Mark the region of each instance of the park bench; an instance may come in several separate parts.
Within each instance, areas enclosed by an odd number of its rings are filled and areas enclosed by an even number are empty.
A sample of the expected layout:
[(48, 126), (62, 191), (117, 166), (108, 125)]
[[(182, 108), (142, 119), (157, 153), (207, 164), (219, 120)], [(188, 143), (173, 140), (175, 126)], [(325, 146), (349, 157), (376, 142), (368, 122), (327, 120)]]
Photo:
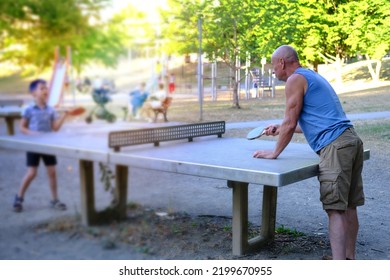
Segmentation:
[(164, 120), (166, 122), (168, 122), (167, 115), (168, 109), (170, 106), (172, 102), (172, 97), (166, 97), (162, 102), (161, 107), (153, 108), (152, 109), (154, 113), (154, 122), (156, 122), (159, 114), (163, 114)]
[(0, 102), (0, 118), (4, 118), (6, 123), (7, 129), (7, 133), (10, 135), (14, 135), (14, 120), (16, 119), (20, 119), (21, 117), (21, 113), (23, 104), (23, 100), (13, 99), (1, 99)]
[(190, 142), (192, 142), (194, 137), (217, 135), (220, 139), (225, 132), (225, 121), (218, 121), (214, 122), (198, 123), (163, 127), (117, 131), (109, 132), (109, 147), (114, 149), (117, 153), (121, 147), (128, 146), (153, 143), (155, 146), (159, 146), (160, 142), (186, 139)]

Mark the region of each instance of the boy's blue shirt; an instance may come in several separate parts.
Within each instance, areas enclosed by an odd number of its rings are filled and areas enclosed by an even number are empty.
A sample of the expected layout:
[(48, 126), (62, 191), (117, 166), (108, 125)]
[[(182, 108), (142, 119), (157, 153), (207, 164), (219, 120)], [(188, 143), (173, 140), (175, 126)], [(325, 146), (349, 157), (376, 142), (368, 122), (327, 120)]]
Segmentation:
[(58, 119), (58, 115), (55, 109), (47, 105), (44, 106), (44, 108), (41, 108), (35, 104), (34, 104), (25, 108), (21, 116), (28, 121), (28, 129), (33, 131), (46, 132), (52, 132), (52, 122)]

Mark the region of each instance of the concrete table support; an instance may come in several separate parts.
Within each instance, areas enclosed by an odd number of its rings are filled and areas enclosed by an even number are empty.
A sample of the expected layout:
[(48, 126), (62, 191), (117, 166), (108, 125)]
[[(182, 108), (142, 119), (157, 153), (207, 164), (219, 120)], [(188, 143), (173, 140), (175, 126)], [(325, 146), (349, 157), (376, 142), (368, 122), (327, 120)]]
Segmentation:
[(128, 176), (128, 169), (130, 169), (126, 166), (120, 165), (116, 165), (116, 169), (115, 186), (116, 184), (115, 193), (116, 208), (118, 216), (118, 217), (122, 219), (126, 218), (127, 214), (127, 198)]
[(0, 118), (4, 118), (6, 124), (7, 130), (8, 135), (14, 135), (15, 133), (14, 125), (14, 121), (21, 118), (21, 109), (19, 108), (0, 108)]
[(248, 232), (248, 183), (231, 181), (228, 181), (228, 186), (233, 189), (233, 214), (232, 229), (233, 239), (232, 250), (234, 255), (241, 255), (256, 251), (274, 238), (275, 232), (276, 216), (277, 194), (277, 188), (270, 186), (264, 186), (262, 208), (262, 218), (261, 231), (259, 236), (249, 239)]
[(79, 163), (80, 180), (81, 194), (81, 221), (83, 225), (93, 225), (96, 221), (96, 217), (94, 191), (94, 165), (93, 161), (84, 160), (80, 160)]

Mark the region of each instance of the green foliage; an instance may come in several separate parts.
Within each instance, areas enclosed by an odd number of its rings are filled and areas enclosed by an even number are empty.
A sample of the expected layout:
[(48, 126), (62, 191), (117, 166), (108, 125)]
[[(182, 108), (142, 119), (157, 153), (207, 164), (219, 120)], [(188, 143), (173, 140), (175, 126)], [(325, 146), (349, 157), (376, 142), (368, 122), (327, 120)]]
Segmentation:
[(165, 35), (167, 39), (168, 51), (183, 54), (197, 51), (197, 19), (201, 14), (203, 18), (203, 39), (204, 51), (209, 55), (229, 61), (236, 55), (240, 55), (242, 60), (247, 50), (251, 55), (252, 63), (258, 64), (260, 59), (264, 56), (269, 58), (275, 48), (283, 44), (293, 45), (299, 52), (303, 63), (312, 63), (316, 64), (322, 62), (327, 58), (333, 60), (337, 57), (341, 59), (361, 54), (368, 54), (371, 58), (380, 59), (390, 48), (390, 12), (388, 8), (389, 0), (332, 0), (328, 1), (306, 0), (268, 0), (260, 1), (238, 0), (201, 1), (191, 0), (169, 0), (171, 11), (165, 11), (163, 15), (166, 21)]
[(21, 65), (34, 65), (40, 69), (51, 66), (55, 47), (71, 46), (73, 54), (73, 63), (79, 71), (90, 61), (99, 62), (107, 66), (115, 67), (118, 56), (125, 54), (126, 48), (134, 46), (142, 47), (154, 45), (156, 40), (161, 43), (165, 52), (169, 54), (186, 54), (198, 52), (198, 19), (202, 18), (202, 28), (203, 32), (202, 45), (203, 51), (208, 58), (222, 60), (235, 72), (236, 57), (243, 62), (250, 53), (252, 66), (259, 65), (262, 57), (266, 57), (268, 61), (274, 49), (283, 44), (290, 44), (296, 48), (303, 64), (316, 64), (326, 61), (342, 60), (360, 54), (378, 60), (390, 51), (390, 19), (389, 0), (261, 0), (168, 0), (168, 9), (161, 11), (163, 22), (162, 28), (147, 21), (146, 16), (131, 5), (121, 11), (107, 22), (103, 22), (100, 16), (101, 9), (110, 3), (110, 0), (1, 0), (0, 5), (0, 62), (6, 60)]
[(169, 10), (162, 10), (161, 12), (163, 19), (162, 37), (166, 39), (164, 43), (164, 50), (169, 54), (185, 54), (197, 52), (198, 46), (197, 40), (198, 36), (197, 22), (200, 15), (206, 12), (209, 1), (205, 1), (205, 4), (200, 4), (200, 1), (194, 0), (168, 0)]
[(117, 61), (118, 56), (124, 53), (126, 36), (123, 32), (119, 32), (119, 23), (114, 21), (106, 23), (101, 22), (99, 15), (101, 8), (108, 4), (110, 0), (47, 0), (43, 1), (33, 0), (2, 0), (0, 6), (0, 44), (3, 50), (0, 54), (0, 61), (11, 61), (20, 66), (34, 65), (40, 70), (52, 65), (55, 47), (59, 47), (63, 50), (68, 46), (72, 47), (73, 57), (73, 62), (80, 71), (82, 65), (92, 60), (99, 61), (105, 65), (114, 66)]
[(286, 228), (284, 225), (281, 225), (281, 226), (275, 229), (275, 231), (276, 233), (292, 235), (294, 237), (304, 236), (303, 235), (303, 233), (298, 231), (295, 229)]
[(100, 182), (104, 185), (104, 189), (105, 191), (113, 193), (114, 189), (114, 186), (112, 181), (115, 179), (115, 175), (108, 165), (101, 162), (99, 162), (100, 178)]
[(326, 54), (330, 56), (344, 58), (361, 54), (367, 54), (379, 60), (390, 49), (390, 13), (388, 8), (389, 0), (374, 0), (330, 1), (300, 0), (300, 9), (301, 13), (304, 18), (302, 30), (306, 30), (306, 35), (304, 39), (304, 44), (310, 48), (303, 53), (311, 60), (321, 60), (318, 54)]

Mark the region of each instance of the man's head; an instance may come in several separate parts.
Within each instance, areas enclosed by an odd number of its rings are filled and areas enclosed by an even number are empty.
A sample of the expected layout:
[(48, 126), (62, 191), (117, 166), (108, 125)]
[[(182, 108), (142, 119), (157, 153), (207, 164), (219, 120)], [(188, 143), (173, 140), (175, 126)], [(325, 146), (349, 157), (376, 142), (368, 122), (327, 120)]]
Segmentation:
[(37, 102), (44, 103), (46, 102), (48, 96), (48, 92), (47, 83), (45, 80), (41, 79), (38, 79), (34, 80), (30, 83), (29, 88), (30, 93), (32, 94)]
[(289, 76), (294, 72), (296, 68), (300, 67), (299, 59), (296, 51), (292, 46), (284, 45), (277, 48), (272, 55), (271, 61), (275, 75), (279, 80), (286, 81)]

